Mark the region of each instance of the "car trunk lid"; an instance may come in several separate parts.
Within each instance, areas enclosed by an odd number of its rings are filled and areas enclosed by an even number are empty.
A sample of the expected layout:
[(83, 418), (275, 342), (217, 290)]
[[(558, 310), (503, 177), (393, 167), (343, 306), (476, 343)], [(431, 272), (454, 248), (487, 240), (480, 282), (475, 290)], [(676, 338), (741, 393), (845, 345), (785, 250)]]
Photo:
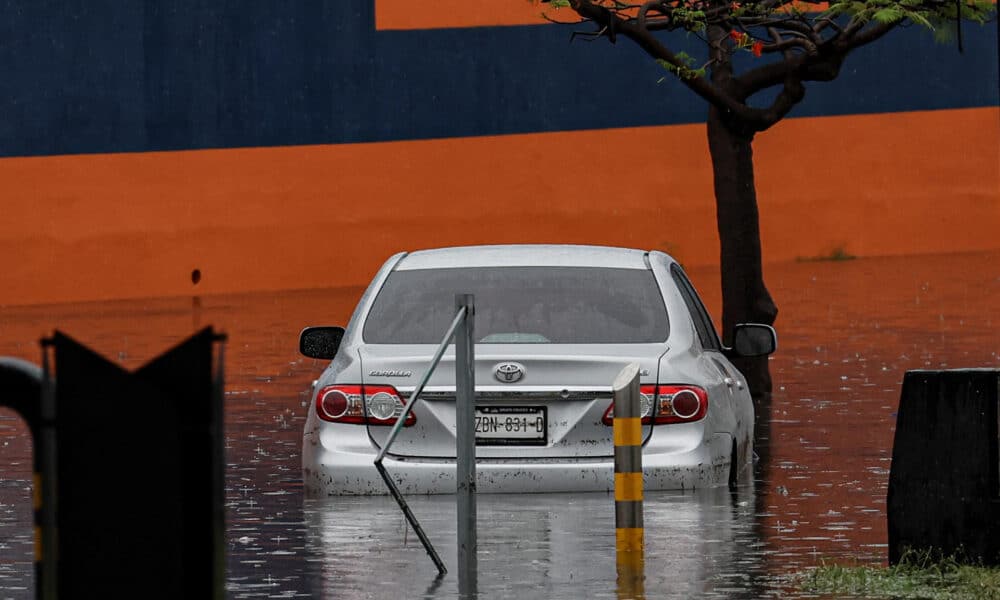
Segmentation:
[[(656, 383), (658, 359), (666, 352), (665, 344), (481, 344), (476, 347), (476, 401), (481, 431), (477, 433), (477, 457), (489, 459), (569, 459), (613, 456), (612, 428), (601, 420), (611, 403), (611, 383), (624, 366), (632, 362), (639, 363), (641, 384)], [(453, 346), (445, 354), (429, 380), (415, 408), (416, 424), (402, 429), (388, 452), (396, 456), (449, 459), (455, 457), (455, 372)], [(365, 385), (392, 385), (405, 397), (409, 397), (428, 368), (435, 348), (428, 345), (366, 345), (360, 351)], [(372, 425), (367, 428), (374, 443), (381, 448), (390, 432), (390, 427)], [(522, 375), (515, 381), (505, 382), (516, 377), (517, 369)], [(644, 439), (651, 429), (644, 426)]]

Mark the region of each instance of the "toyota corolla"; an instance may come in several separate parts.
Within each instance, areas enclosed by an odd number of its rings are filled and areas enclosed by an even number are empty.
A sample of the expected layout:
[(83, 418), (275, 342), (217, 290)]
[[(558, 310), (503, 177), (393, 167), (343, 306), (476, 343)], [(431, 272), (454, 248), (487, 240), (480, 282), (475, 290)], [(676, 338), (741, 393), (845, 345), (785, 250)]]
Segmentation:
[[(744, 379), (727, 357), (770, 354), (776, 346), (775, 331), (766, 325), (744, 324), (732, 331), (733, 348), (723, 347), (706, 310), (679, 263), (662, 252), (588, 246), (543, 246), (461, 247), (400, 253), (387, 260), (364, 293), (347, 327), (308, 327), (300, 335), (300, 350), (309, 357), (332, 360), (313, 387), (303, 439), (303, 478), (309, 495), (384, 494), (388, 492), (373, 463), (455, 317), (455, 294), (475, 295), (475, 424), (477, 488), (482, 492), (610, 491), (614, 487), (611, 383), (626, 364), (639, 364), (645, 489), (687, 489), (739, 483), (753, 456), (754, 410)], [(444, 354), (385, 457), (383, 464), (404, 493), (453, 493), (455, 489), (455, 356), (453, 344)]]

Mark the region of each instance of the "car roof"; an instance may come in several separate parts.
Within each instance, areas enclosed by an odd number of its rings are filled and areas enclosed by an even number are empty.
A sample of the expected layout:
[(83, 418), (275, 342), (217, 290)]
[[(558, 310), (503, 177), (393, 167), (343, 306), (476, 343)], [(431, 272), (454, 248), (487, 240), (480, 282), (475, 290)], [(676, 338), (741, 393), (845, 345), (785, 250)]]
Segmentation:
[(647, 252), (642, 250), (611, 247), (580, 245), (492, 245), (488, 246), (472, 246), (422, 250), (409, 253), (398, 262), (395, 270), (409, 270), (451, 268), (522, 266), (595, 267), (611, 268), (648, 269)]

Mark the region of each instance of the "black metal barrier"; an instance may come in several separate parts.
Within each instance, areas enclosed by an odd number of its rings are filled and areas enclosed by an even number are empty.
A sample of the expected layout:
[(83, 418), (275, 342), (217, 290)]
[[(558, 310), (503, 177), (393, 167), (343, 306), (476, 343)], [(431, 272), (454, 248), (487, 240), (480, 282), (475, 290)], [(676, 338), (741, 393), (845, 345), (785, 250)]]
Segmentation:
[(983, 369), (939, 371), (908, 371), (904, 378), (895, 436), (887, 501), (889, 562), (896, 565), (907, 548), (1000, 566), (1000, 458), (998, 454), (998, 399), (1000, 395), (1000, 371)]
[[(0, 404), (13, 407), (26, 419), (35, 444), (36, 571), (36, 598), (138, 597), (149, 598), (222, 598), (224, 594), (223, 413), (224, 338), (208, 327), (135, 371), (128, 372), (60, 332), (43, 342), (43, 374), (8, 359), (0, 363)], [(57, 373), (48, 368), (52, 356)]]

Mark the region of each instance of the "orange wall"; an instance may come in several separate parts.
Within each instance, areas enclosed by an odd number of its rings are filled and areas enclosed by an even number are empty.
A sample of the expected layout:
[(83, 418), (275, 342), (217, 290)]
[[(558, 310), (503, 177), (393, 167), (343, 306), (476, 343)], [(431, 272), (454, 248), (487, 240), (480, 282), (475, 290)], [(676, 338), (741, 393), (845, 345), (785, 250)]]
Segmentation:
[[(542, 24), (552, 21), (574, 23), (580, 20), (577, 14), (568, 8), (559, 9), (536, 0), (426, 0), (416, 3), (411, 0), (376, 0), (375, 5), (376, 28), (380, 30), (398, 30)], [(826, 3), (804, 3), (800, 8), (807, 11), (822, 11), (826, 9)]]
[(547, 22), (541, 16), (544, 11), (550, 18), (571, 21), (579, 21), (569, 9), (554, 9), (549, 5), (533, 0), (471, 0), (423, 0), (418, 3), (406, 0), (376, 0), (375, 5), (376, 28), (381, 30), (400, 29), (429, 29), (438, 28), (538, 24)]
[[(5, 263), (0, 305), (363, 284), (389, 254), (401, 249), (481, 243), (536, 242), (591, 243), (665, 249), (691, 265), (714, 264), (718, 253), (707, 146), (703, 124), (665, 127), (366, 144), (0, 159), (3, 196), (0, 247)], [(787, 120), (759, 137), (755, 144), (765, 261), (781, 261), (827, 254), (838, 248), (863, 256), (973, 251), (1000, 247), (1000, 108)], [(204, 273), (195, 291), (189, 275), (195, 267)]]

